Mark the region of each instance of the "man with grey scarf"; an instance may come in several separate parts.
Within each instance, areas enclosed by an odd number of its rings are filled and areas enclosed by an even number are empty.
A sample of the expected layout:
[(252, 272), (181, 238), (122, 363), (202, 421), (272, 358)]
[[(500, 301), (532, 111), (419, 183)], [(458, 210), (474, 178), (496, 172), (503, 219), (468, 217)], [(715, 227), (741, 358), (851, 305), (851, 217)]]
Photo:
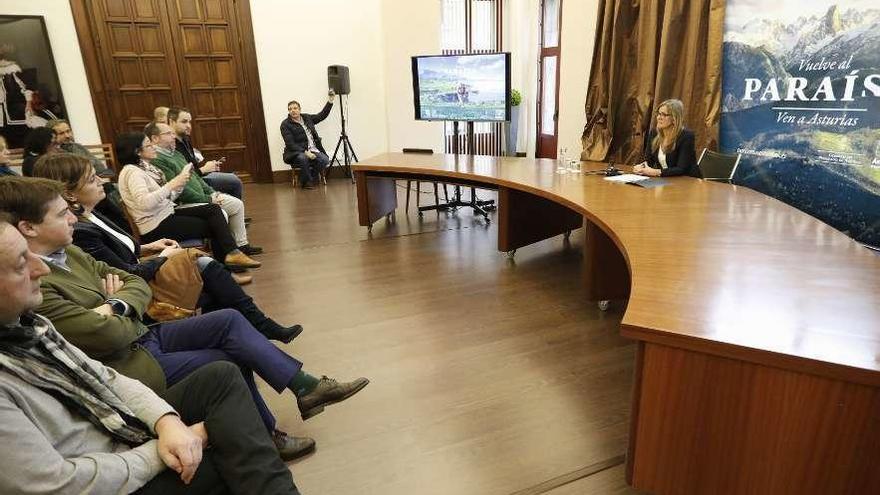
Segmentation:
[(265, 430), (240, 373), (232, 363), (219, 362), (206, 365), (168, 390), (164, 401), (138, 381), (127, 378), (93, 360), (65, 340), (47, 319), (31, 312), (42, 302), (39, 279), (50, 271), (40, 258), (29, 251), (23, 236), (0, 215), (0, 444), (7, 446), (0, 454), (0, 493), (87, 493), (104, 494), (133, 493), (170, 495), (180, 493), (282, 494), (299, 495), (288, 469), (283, 464)]

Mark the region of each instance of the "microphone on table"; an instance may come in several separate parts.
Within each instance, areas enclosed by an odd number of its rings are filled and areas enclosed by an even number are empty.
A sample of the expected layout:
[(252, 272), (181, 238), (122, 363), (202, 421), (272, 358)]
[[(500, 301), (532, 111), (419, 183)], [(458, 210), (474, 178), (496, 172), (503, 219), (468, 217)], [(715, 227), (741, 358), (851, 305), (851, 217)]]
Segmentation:
[(615, 167), (615, 166), (614, 162), (609, 162), (607, 167), (604, 172), (605, 177), (606, 176), (615, 176), (623, 174), (623, 172)]

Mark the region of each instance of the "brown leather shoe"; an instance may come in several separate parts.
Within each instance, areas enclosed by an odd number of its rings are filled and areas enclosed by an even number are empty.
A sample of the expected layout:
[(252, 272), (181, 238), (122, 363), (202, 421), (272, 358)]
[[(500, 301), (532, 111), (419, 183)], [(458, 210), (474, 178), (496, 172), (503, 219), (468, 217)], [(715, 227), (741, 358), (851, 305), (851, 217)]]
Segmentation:
[(351, 382), (344, 383), (340, 383), (323, 375), (319, 382), (313, 391), (302, 397), (297, 397), (297, 403), (303, 420), (306, 420), (322, 412), (326, 406), (343, 401), (357, 393), (369, 383), (369, 379), (361, 377)]
[(235, 273), (230, 273), (233, 279), (239, 286), (251, 284), (253, 280), (253, 277), (249, 275), (239, 274)]
[(259, 262), (254, 260), (248, 256), (243, 253), (239, 252), (234, 254), (227, 254), (227, 255), (224, 261), (225, 264), (235, 266), (247, 268), (259, 268), (262, 264)]
[(276, 429), (272, 434), (272, 439), (282, 461), (291, 461), (309, 454), (315, 450), (316, 442), (312, 438), (304, 437), (298, 437), (290, 436), (286, 433)]

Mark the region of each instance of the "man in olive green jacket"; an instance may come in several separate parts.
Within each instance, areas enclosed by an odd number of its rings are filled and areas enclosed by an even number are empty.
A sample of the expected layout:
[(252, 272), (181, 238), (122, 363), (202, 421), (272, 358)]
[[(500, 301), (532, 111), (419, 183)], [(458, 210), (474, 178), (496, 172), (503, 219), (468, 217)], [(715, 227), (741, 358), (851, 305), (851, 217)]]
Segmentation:
[[(156, 359), (137, 341), (149, 331), (140, 319), (132, 316), (143, 314), (151, 298), (151, 290), (143, 279), (96, 260), (75, 246), (71, 245), (46, 257), (51, 273), (41, 280), (43, 302), (36, 311), (51, 320), (68, 340), (85, 349), (94, 358), (117, 370), (124, 375), (137, 378), (159, 394), (163, 394), (166, 386), (165, 374)], [(65, 270), (59, 262), (61, 256), (65, 256)], [(83, 273), (94, 273), (95, 277), (82, 277)]]

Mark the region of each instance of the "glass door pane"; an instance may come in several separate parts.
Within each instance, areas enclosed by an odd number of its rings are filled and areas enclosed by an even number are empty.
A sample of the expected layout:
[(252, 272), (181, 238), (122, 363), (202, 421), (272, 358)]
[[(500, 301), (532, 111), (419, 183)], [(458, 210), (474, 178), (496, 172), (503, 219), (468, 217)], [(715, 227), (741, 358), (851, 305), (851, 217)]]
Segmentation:
[(544, 0), (543, 23), (542, 47), (546, 48), (558, 47), (559, 43), (559, 0)]
[(542, 59), (542, 92), (541, 129), (540, 133), (546, 135), (554, 135), (556, 122), (554, 117), (556, 112), (556, 88), (557, 56), (549, 56)]

